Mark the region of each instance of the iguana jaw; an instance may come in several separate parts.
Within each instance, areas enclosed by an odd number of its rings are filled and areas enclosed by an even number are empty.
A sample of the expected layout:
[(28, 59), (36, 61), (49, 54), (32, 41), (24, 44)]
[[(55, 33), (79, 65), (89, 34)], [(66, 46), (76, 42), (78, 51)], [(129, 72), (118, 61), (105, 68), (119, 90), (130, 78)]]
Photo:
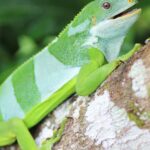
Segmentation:
[(131, 16), (139, 14), (141, 11), (141, 9), (135, 9), (130, 11), (128, 10), (127, 10), (123, 12), (122, 12), (119, 14), (111, 18), (114, 19), (119, 19), (131, 17)]

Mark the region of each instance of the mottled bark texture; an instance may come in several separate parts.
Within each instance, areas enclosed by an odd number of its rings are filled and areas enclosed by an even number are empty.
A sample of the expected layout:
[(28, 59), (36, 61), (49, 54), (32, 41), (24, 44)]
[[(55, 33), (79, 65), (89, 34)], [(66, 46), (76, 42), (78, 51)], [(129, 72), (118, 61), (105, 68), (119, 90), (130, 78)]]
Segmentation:
[(59, 143), (55, 144), (53, 147), (54, 150), (129, 150), (149, 150), (150, 148), (150, 82), (150, 41), (130, 59), (126, 62), (121, 64), (110, 76), (105, 82), (95, 93), (88, 97), (74, 97), (59, 107), (40, 124), (33, 131), (37, 144), (40, 145), (45, 138), (51, 137), (53, 133), (52, 130), (59, 128), (59, 125), (63, 117), (66, 115), (68, 116), (68, 121), (65, 127), (63, 135)]

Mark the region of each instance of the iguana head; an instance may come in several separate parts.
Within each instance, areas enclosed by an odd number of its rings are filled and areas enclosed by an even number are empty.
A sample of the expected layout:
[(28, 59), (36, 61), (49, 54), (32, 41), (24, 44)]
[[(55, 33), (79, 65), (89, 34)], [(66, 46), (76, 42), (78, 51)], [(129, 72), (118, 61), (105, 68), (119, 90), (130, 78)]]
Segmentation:
[(130, 28), (137, 19), (139, 15), (141, 10), (139, 9), (129, 10), (132, 6), (136, 4), (138, 2), (135, 0), (95, 0), (87, 6), (87, 8), (91, 14), (89, 15), (93, 17), (92, 21), (92, 25), (90, 29), (90, 34), (89, 38), (85, 44), (90, 44), (95, 46), (95, 45), (102, 51), (103, 51), (108, 61), (110, 61), (114, 59), (119, 55), (124, 38)]

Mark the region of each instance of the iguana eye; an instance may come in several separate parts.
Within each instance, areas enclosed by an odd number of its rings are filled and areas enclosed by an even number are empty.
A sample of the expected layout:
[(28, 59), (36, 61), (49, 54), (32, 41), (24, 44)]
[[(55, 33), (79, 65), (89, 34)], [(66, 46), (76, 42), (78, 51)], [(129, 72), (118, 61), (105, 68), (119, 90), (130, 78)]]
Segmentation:
[(104, 9), (109, 9), (111, 6), (112, 5), (108, 2), (104, 2), (102, 6)]

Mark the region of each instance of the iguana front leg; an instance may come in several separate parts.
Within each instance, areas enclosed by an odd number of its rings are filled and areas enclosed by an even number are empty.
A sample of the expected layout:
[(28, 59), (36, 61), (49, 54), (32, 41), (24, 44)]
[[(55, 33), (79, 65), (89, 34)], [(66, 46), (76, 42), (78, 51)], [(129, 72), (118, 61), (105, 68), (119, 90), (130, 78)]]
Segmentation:
[(103, 65), (99, 65), (97, 61), (92, 60), (91, 63), (88, 64), (82, 67), (78, 76), (76, 87), (76, 91), (78, 95), (85, 96), (89, 95), (90, 94), (95, 91), (98, 87), (109, 75), (121, 62), (121, 61), (125, 61), (129, 59), (141, 46), (140, 44), (136, 44), (133, 49), (126, 54), (109, 63), (102, 66)]
[(136, 44), (135, 45), (132, 50), (131, 49), (128, 53), (121, 56), (116, 59), (117, 60), (125, 61), (129, 59), (133, 54), (139, 50), (142, 46), (142, 45), (138, 43)]
[(97, 66), (97, 69), (95, 64), (96, 63), (92, 62), (89, 64), (83, 67), (80, 72), (78, 77), (79, 77), (77, 81), (76, 90), (77, 94), (82, 96), (86, 96), (94, 92), (98, 87), (108, 76), (115, 68), (119, 65), (120, 61), (114, 61), (111, 63), (107, 64), (100, 67)]

